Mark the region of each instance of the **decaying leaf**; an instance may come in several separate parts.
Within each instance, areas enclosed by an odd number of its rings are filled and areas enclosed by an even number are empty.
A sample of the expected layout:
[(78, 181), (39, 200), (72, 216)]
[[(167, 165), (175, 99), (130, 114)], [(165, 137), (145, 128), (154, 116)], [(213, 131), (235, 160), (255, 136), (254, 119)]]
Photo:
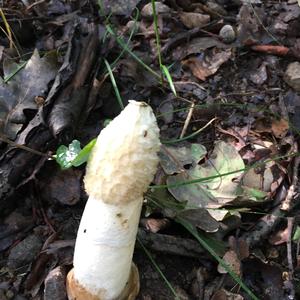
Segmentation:
[[(266, 192), (274, 192), (282, 181), (284, 176), (284, 172), (278, 166), (275, 161), (268, 161), (264, 166), (262, 165), (257, 168), (252, 168), (246, 172), (243, 178), (242, 182), (245, 187), (247, 187), (247, 191), (251, 194), (252, 193), (261, 193), (262, 197), (266, 196)], [(259, 195), (256, 195), (256, 199), (260, 198)], [(249, 190), (252, 189), (252, 191)], [(255, 194), (252, 195), (255, 196)]]
[(181, 12), (179, 16), (182, 22), (186, 27), (191, 28), (199, 27), (200, 26), (209, 23), (210, 19), (210, 16), (205, 14), (190, 12)]
[(219, 223), (210, 215), (206, 209), (198, 208), (200, 209), (188, 209), (181, 212), (176, 215), (186, 220), (191, 224), (207, 232), (215, 232), (217, 231), (219, 227)]
[[(237, 275), (241, 275), (241, 263), (236, 252), (232, 250), (228, 250), (223, 257), (223, 259)], [(218, 272), (223, 274), (228, 272), (220, 265), (218, 267)]]
[(185, 166), (190, 165), (195, 166), (200, 160), (204, 158), (207, 152), (205, 147), (200, 144), (188, 144), (190, 145), (179, 147), (163, 146), (159, 154), (160, 158), (160, 162), (162, 167), (166, 174), (171, 175), (175, 173), (179, 173), (183, 171)]
[(284, 119), (279, 119), (281, 120), (273, 120), (271, 125), (272, 131), (275, 136), (275, 137), (279, 138), (283, 138), (287, 133), (289, 129), (289, 123), (288, 121)]
[(255, 130), (256, 132), (265, 133), (272, 133), (277, 138), (281, 138), (285, 137), (288, 132), (289, 128), (289, 124), (288, 120), (284, 119), (283, 118), (278, 120), (276, 119), (268, 120), (264, 118), (260, 119), (258, 119), (255, 123)]
[(285, 243), (287, 243), (289, 239), (289, 231), (288, 227), (285, 228), (280, 230), (271, 235), (269, 239), (270, 244), (275, 245), (279, 245)]
[(183, 46), (180, 46), (174, 49), (173, 54), (173, 59), (176, 60), (181, 60), (190, 55), (195, 54), (195, 55), (201, 53), (205, 50), (214, 47), (216, 47), (220, 49), (228, 48), (228, 46), (218, 40), (214, 38), (208, 37), (202, 37), (198, 38), (193, 38), (190, 42)]
[[(6, 134), (11, 139), (15, 139), (18, 132), (27, 121), (28, 123), (28, 116), (38, 109), (38, 105), (35, 100), (37, 96), (45, 96), (47, 93), (49, 83), (53, 80), (58, 69), (58, 66), (56, 53), (52, 52), (41, 58), (36, 50), (24, 68), (17, 72), (6, 84), (0, 77), (0, 131)], [(6, 61), (4, 64), (4, 77), (8, 77), (16, 68), (16, 64)]]
[[(157, 1), (155, 1), (155, 6), (156, 14), (158, 15), (162, 14), (166, 14), (170, 12), (171, 11), (170, 7), (169, 7), (165, 4), (161, 2)], [(151, 18), (153, 17), (153, 13), (152, 4), (151, 2), (145, 5), (142, 10), (141, 13), (142, 16), (147, 18)]]
[[(191, 169), (173, 176), (169, 176), (167, 181), (168, 185), (173, 185), (188, 180), (204, 178), (215, 177), (203, 182), (175, 187), (169, 187), (169, 190), (176, 199), (180, 201), (187, 201), (188, 205), (196, 207), (219, 207), (231, 201), (236, 198), (237, 194), (238, 183), (233, 181), (244, 173), (242, 171), (238, 171), (245, 168), (244, 162), (234, 147), (222, 141), (218, 141), (213, 152), (205, 164), (197, 165)], [(225, 174), (227, 173), (232, 173), (225, 176), (218, 176), (221, 174)]]
[(238, 294), (230, 292), (224, 289), (219, 289), (221, 290), (216, 291), (211, 299), (212, 300), (245, 300), (243, 299), (245, 298)]
[(103, 9), (103, 12), (108, 15), (125, 15), (129, 16), (132, 12), (136, 6), (138, 4), (139, 0), (132, 0), (128, 1), (118, 0), (111, 1), (107, 0), (102, 0), (104, 1), (101, 1), (102, 6), (101, 9)]
[(208, 77), (216, 73), (220, 66), (228, 60), (231, 56), (231, 49), (225, 49), (227, 50), (219, 51), (213, 51), (212, 55), (204, 57), (203, 59), (197, 56), (191, 57), (183, 61), (183, 65), (184, 65), (188, 66), (191, 70), (194, 76), (203, 81), (205, 81), (207, 77)]

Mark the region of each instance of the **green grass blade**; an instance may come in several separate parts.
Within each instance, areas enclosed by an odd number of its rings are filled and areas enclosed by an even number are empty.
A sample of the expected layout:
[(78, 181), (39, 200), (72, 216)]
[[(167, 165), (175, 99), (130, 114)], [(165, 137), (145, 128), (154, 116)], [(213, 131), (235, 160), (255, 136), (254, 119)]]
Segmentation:
[(287, 158), (295, 157), (300, 155), (300, 152), (297, 152), (285, 155), (276, 157), (266, 160), (265, 161), (256, 163), (248, 167), (241, 169), (229, 172), (211, 176), (207, 177), (190, 180), (182, 181), (184, 182), (179, 182), (174, 184), (164, 185), (154, 185), (149, 188), (153, 189), (168, 188), (174, 187), (178, 187), (195, 183), (206, 182), (216, 178), (218, 178), (234, 174), (236, 173), (245, 172), (249, 171), (251, 169), (263, 166), (269, 162), (277, 161), (282, 159)]
[(158, 23), (156, 9), (155, 0), (151, 0), (152, 6), (153, 15), (154, 23), (154, 27), (156, 38), (156, 43), (158, 58), (159, 62), (159, 66), (162, 67), (161, 51), (160, 46), (160, 37), (158, 29)]
[(177, 96), (176, 90), (174, 85), (173, 82), (172, 78), (167, 67), (165, 65), (161, 65), (161, 69), (167, 80), (172, 91), (175, 96)]
[(110, 25), (106, 25), (106, 28), (109, 33), (114, 37), (121, 48), (123, 49), (131, 56), (148, 71), (157, 78), (161, 79), (160, 78), (160, 75), (151, 68), (140, 59), (127, 45), (124, 41), (124, 40), (117, 36), (117, 35), (114, 31)]
[(218, 118), (214, 118), (211, 120), (204, 126), (193, 133), (189, 135), (182, 138), (166, 141), (160, 141), (164, 144), (171, 144), (183, 141), (191, 138), (196, 136), (197, 135), (205, 129), (213, 122)]
[(150, 253), (146, 248), (138, 237), (137, 236), (137, 240), (139, 244), (145, 253), (146, 254), (153, 265), (154, 267), (162, 278), (166, 284), (167, 286), (175, 297), (176, 300), (180, 300), (180, 299), (175, 290), (171, 284), (165, 276), (155, 261)]
[[(129, 44), (136, 31), (137, 23), (138, 19), (140, 14), (138, 9), (136, 8), (137, 13), (134, 19), (134, 25), (131, 31), (128, 39), (126, 43), (126, 47), (129, 48)], [(115, 66), (119, 60), (123, 55), (126, 51), (124, 47), (121, 52), (118, 56), (111, 64), (112, 69), (114, 66), (115, 68)]]
[(217, 261), (228, 273), (240, 286), (249, 296), (252, 300), (260, 300), (253, 293), (244, 283), (241, 279), (231, 268), (224, 260), (220, 258), (214, 250), (214, 249), (210, 247), (208, 243), (203, 239), (202, 239), (197, 231), (193, 226), (193, 225), (181, 218), (177, 217), (176, 216), (175, 221), (180, 224), (191, 234), (195, 237), (202, 247), (208, 251)]
[(11, 79), (22, 69), (26, 66), (27, 62), (28, 61), (24, 61), (24, 62), (18, 65), (17, 68), (8, 75), (5, 77), (4, 78), (4, 83), (6, 83)]
[(72, 162), (72, 166), (77, 167), (81, 165), (87, 161), (90, 155), (91, 151), (95, 145), (97, 140), (98, 139), (94, 138), (85, 146), (84, 147), (78, 154)]
[(121, 109), (122, 110), (124, 109), (124, 105), (122, 101), (121, 94), (120, 96), (119, 90), (116, 83), (112, 70), (109, 64), (105, 58), (104, 60), (105, 64), (111, 80), (113, 87), (114, 91)]

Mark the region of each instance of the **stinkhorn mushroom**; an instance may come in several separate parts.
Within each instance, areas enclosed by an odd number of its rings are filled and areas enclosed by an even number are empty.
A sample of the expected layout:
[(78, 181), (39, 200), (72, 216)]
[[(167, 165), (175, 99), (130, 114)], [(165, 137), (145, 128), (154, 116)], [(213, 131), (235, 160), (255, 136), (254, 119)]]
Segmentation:
[(78, 230), (73, 261), (74, 268), (70, 271), (67, 277), (67, 291), (69, 300), (91, 300), (134, 299), (139, 291), (139, 278), (138, 271), (132, 260), (135, 242), (143, 199), (143, 194), (152, 180), (158, 164), (158, 151), (160, 146), (159, 131), (155, 117), (150, 106), (143, 102), (130, 101), (126, 107), (106, 128), (102, 130), (92, 151), (88, 164), (84, 180), (86, 190), (89, 196)]

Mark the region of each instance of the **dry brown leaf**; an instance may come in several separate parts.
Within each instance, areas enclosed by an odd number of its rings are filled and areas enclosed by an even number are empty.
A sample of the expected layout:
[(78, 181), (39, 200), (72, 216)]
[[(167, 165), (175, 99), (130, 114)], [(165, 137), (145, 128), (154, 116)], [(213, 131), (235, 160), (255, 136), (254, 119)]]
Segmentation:
[(287, 227), (285, 229), (281, 230), (280, 230), (271, 236), (269, 239), (270, 244), (275, 245), (279, 245), (287, 242), (289, 237), (288, 229)]
[(179, 14), (180, 19), (185, 26), (189, 28), (195, 28), (201, 26), (210, 22), (210, 16), (205, 14), (189, 12), (183, 12)]
[(200, 57), (194, 56), (182, 61), (182, 63), (190, 68), (194, 76), (203, 81), (205, 81), (207, 77), (212, 75), (216, 73), (220, 66), (225, 62), (231, 57), (231, 49), (229, 49), (223, 50), (219, 52), (215, 49), (214, 53), (210, 56), (207, 56), (203, 59), (198, 58)]
[(219, 289), (221, 290), (216, 291), (212, 297), (211, 300), (243, 300), (244, 298), (240, 295), (234, 293), (228, 292), (228, 291), (224, 289)]
[(149, 231), (153, 233), (156, 233), (166, 228), (170, 225), (170, 221), (167, 218), (159, 219), (150, 218), (146, 219), (145, 218), (141, 220), (141, 222), (145, 228)]
[(284, 119), (279, 119), (281, 120), (273, 120), (272, 123), (271, 127), (272, 131), (275, 136), (275, 137), (279, 138), (283, 138), (287, 133), (289, 129), (289, 125), (288, 121)]
[[(223, 259), (238, 276), (242, 275), (241, 274), (241, 263), (236, 252), (232, 250), (228, 250), (223, 257)], [(227, 272), (219, 263), (218, 268), (218, 272), (222, 274), (226, 274)]]

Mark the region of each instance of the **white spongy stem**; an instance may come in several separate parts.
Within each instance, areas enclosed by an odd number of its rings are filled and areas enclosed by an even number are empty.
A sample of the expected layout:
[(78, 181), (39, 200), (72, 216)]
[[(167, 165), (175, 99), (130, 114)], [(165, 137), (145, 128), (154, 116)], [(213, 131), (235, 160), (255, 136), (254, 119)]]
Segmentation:
[(123, 290), (129, 278), (135, 241), (144, 193), (152, 180), (155, 173), (159, 159), (157, 153), (160, 147), (159, 132), (155, 117), (150, 106), (142, 102), (130, 101), (129, 105), (101, 132), (88, 162), (85, 179), (85, 187), (89, 195), (89, 199), (85, 208), (79, 229), (75, 247), (74, 260), (74, 277), (83, 288), (93, 295), (98, 297), (94, 299), (109, 300), (117, 298)]
[(142, 198), (131, 202), (121, 206), (111, 205), (95, 199), (89, 198), (81, 221), (77, 236), (74, 257), (74, 275), (81, 285), (95, 295), (101, 294), (105, 294), (105, 299), (115, 299), (121, 293), (125, 286), (128, 279), (131, 267), (133, 252), (140, 214), (142, 203)]

